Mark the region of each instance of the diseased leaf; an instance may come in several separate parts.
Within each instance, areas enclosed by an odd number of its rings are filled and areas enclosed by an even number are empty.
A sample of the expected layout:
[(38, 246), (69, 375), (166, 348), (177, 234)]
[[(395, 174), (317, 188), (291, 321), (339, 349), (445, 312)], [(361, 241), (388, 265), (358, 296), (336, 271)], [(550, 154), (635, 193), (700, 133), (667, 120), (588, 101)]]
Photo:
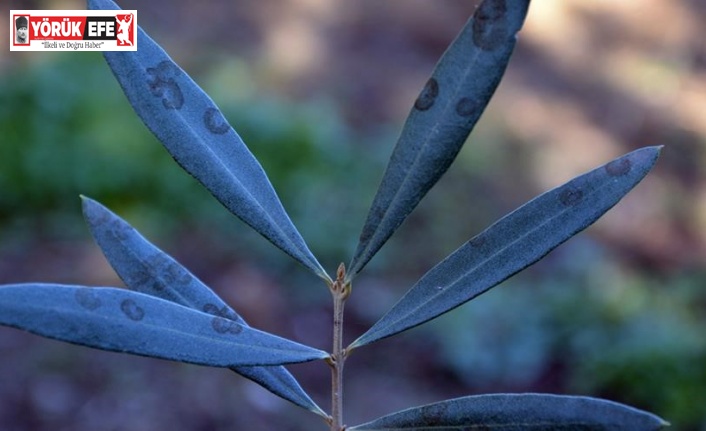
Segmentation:
[(539, 260), (556, 247), (591, 224), (612, 207), (639, 182), (653, 167), (660, 153), (660, 147), (647, 147), (632, 152), (573, 180), (538, 197), (501, 219), (458, 249), (424, 275), (387, 314), (349, 347), (355, 348), (395, 334), (426, 322), (474, 298)]
[(494, 394), (459, 398), (401, 411), (349, 429), (351, 431), (446, 431), (477, 430), (512, 431), (542, 430), (551, 431), (649, 431), (662, 429), (670, 424), (655, 415), (621, 404), (605, 400), (587, 397), (538, 394)]
[(137, 292), (114, 288), (92, 288), (51, 284), (17, 284), (0, 286), (0, 324), (20, 328), (39, 335), (68, 342), (111, 351), (122, 352), (214, 367), (227, 367), (257, 365), (275, 365), (313, 361), (328, 357), (325, 352), (251, 328), (221, 317), (207, 314), (167, 301)]
[[(210, 98), (142, 29), (138, 28), (139, 51), (133, 52), (103, 52), (106, 60), (135, 111), (148, 128), (162, 143), (179, 165), (198, 180), (228, 209), (274, 244), (325, 280), (331, 281), (309, 249), (288, 216), (262, 167)], [(110, 0), (87, 0), (91, 9), (115, 10), (120, 8)]]
[(529, 0), (485, 0), (480, 6), (442, 57), (415, 103), (405, 123), (365, 222), (355, 254), (349, 267), (349, 274), (351, 278), (361, 271), (450, 166), (491, 98), (503, 75), (516, 41), (516, 33), (520, 30), (528, 10)]
[[(238, 314), (207, 286), (171, 257), (149, 242), (129, 224), (99, 203), (83, 196), (84, 215), (94, 237), (112, 266), (124, 282), (130, 289), (166, 300), (247, 326), (246, 322)], [(324, 417), (327, 416), (304, 391), (294, 377), (282, 365), (268, 367), (233, 367), (232, 370), (256, 382), (282, 398)]]

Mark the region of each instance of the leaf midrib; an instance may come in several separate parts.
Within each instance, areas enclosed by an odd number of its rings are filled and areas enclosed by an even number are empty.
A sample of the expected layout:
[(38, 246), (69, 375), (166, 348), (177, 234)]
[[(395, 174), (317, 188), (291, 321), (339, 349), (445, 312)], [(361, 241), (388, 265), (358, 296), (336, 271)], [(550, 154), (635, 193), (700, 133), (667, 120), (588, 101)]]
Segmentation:
[[(207, 148), (207, 154), (211, 160), (215, 159), (216, 163), (211, 163), (220, 167), (221, 172), (225, 171), (228, 177), (234, 180), (244, 192), (248, 201), (255, 202), (260, 213), (264, 215), (270, 225), (275, 227), (275, 231), (279, 234), (279, 240), (286, 244), (293, 250), (297, 250), (303, 252), (284, 230), (280, 224), (276, 222), (262, 204), (240, 180), (235, 173), (231, 171), (225, 163), (213, 149), (207, 144), (205, 139), (196, 130), (180, 111), (181, 110), (171, 113), (178, 117), (182, 124), (185, 124), (193, 136), (195, 136), (200, 146)], [(145, 31), (140, 28), (140, 32), (157, 46), (161, 52), (174, 66), (178, 68), (184, 78), (190, 81), (205, 99), (218, 109), (216, 105), (213, 101), (184, 70), (180, 68), (149, 36)], [(303, 253), (306, 263), (313, 268), (317, 268), (316, 272), (323, 271), (319, 265), (314, 265), (312, 261), (310, 253)], [(211, 186), (201, 179), (197, 174), (188, 172), (199, 180), (205, 187), (211, 191)], [(143, 63), (137, 54), (130, 56), (144, 69), (145, 63)], [(253, 159), (257, 168), (264, 172), (261, 165), (250, 152), (250, 157)], [(235, 214), (249, 225), (254, 228), (256, 224), (254, 222), (248, 221), (238, 214)], [(155, 135), (157, 131), (153, 127), (149, 125), (150, 121), (145, 121), (146, 125), (151, 129)], [(250, 151), (242, 140), (236, 144), (244, 146), (249, 153)], [(280, 201), (272, 185), (269, 185), (278, 201)], [(228, 121), (229, 130), (235, 133), (233, 128)], [(221, 195), (219, 191), (213, 190), (214, 195)], [(145, 72), (142, 72), (143, 79), (146, 79)], [(295, 259), (300, 260), (295, 255)], [(171, 145), (167, 146), (168, 150)], [(291, 255), (293, 253), (286, 252)]]
[[(161, 331), (210, 342), (212, 341), (220, 345), (224, 348), (231, 346), (238, 346), (242, 348), (250, 348), (264, 351), (289, 352), (298, 352), (295, 350), (276, 347), (264, 347), (259, 344), (255, 344), (232, 341), (226, 341), (217, 336), (211, 336), (204, 334), (199, 334), (175, 329), (169, 326), (161, 325), (156, 322), (142, 320), (130, 324), (150, 328), (154, 330)], [(77, 311), (71, 307), (59, 306), (45, 307), (31, 305), (23, 307), (26, 310), (44, 311), (49, 310), (57, 312), (64, 316), (76, 316), (86, 318), (87, 314), (81, 311)], [(99, 313), (95, 313), (89, 317), (89, 319), (103, 321), (107, 323), (116, 323), (120, 325), (119, 318)], [(210, 318), (214, 317), (203, 312), (164, 300), (161, 300), (168, 303), (172, 306), (181, 307), (191, 312), (196, 313), (204, 317)], [(242, 327), (246, 331), (253, 331), (256, 338), (260, 333), (270, 337), (280, 338), (275, 335), (264, 333), (256, 329), (234, 322)], [(313, 353), (318, 350), (304, 345), (300, 345)], [(282, 339), (282, 341), (300, 344), (289, 340)], [(168, 321), (172, 319), (163, 319)], [(278, 366), (274, 364), (271, 366)]]
[[(443, 119), (447, 118), (447, 114), (455, 99), (449, 98), (449, 102), (444, 105), (442, 110), (439, 115), (440, 120), (436, 121), (433, 126), (425, 136), (422, 144), (404, 178), (400, 185), (394, 193), (389, 205), (385, 209), (375, 232), (367, 243), (361, 255), (366, 263), (371, 259), (366, 257), (374, 244), (377, 243), (381, 233), (379, 228), (386, 219), (393, 205), (398, 199), (399, 194), (409, 181), (411, 174), (420, 163), (421, 155), (428, 146), (430, 142), (431, 137), (434, 136), (439, 128), (439, 124), (443, 122)], [(475, 47), (473, 57), (463, 74), (457, 85), (453, 87), (453, 97), (461, 94), (460, 89), (466, 81), (478, 58), (482, 53), (481, 48)], [(446, 58), (446, 54), (450, 52), (453, 47), (453, 42), (452, 45), (446, 53), (441, 57), (443, 62)], [(469, 21), (463, 28), (459, 38), (465, 29), (470, 23)], [(433, 79), (436, 68), (431, 76)], [(363, 270), (362, 267), (355, 272)], [(474, 16), (471, 20), (475, 20)]]
[[(436, 292), (425, 301), (406, 314), (395, 320), (386, 326), (391, 327), (406, 319), (420, 310), (426, 305), (445, 294), (457, 284), (470, 275), (493, 260), (499, 255), (503, 253), (525, 239), (533, 233), (541, 229), (545, 226), (568, 212), (575, 211), (577, 207), (571, 207), (565, 209), (546, 219), (540, 224), (526, 232), (478, 263), (472, 268), (462, 274), (449, 283), (440, 291)], [(606, 183), (596, 188), (584, 198), (583, 204), (590, 200), (586, 198), (594, 195), (604, 188), (610, 185), (610, 183)], [(417, 326), (434, 318), (440, 314), (437, 314), (412, 326)], [(383, 328), (374, 332), (373, 334), (382, 332)], [(461, 246), (462, 249), (468, 242)], [(374, 337), (373, 341), (379, 339)], [(493, 228), (491, 225), (488, 229)], [(449, 258), (455, 254), (454, 252)], [(464, 304), (462, 302), (458, 305)], [(513, 214), (512, 212), (508, 217)]]

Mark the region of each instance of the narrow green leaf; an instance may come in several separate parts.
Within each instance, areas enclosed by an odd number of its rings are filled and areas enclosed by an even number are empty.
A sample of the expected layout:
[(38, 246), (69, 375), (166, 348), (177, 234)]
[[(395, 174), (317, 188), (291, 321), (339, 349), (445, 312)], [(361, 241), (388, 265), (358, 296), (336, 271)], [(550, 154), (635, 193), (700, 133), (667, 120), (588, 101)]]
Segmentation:
[(39, 335), (89, 347), (215, 367), (227, 367), (257, 365), (275, 365), (313, 361), (328, 357), (326, 353), (237, 323), (230, 320), (200, 312), (177, 304), (137, 292), (114, 288), (92, 288), (51, 284), (18, 284), (0, 286), (0, 324), (20, 328)]
[[(129, 288), (139, 292), (174, 302), (181, 305), (248, 326), (246, 322), (238, 314), (207, 286), (171, 257), (148, 241), (128, 223), (94, 200), (82, 196), (84, 215), (93, 235), (109, 262), (123, 281)], [(283, 366), (269, 367), (233, 367), (232, 370), (256, 382), (282, 398), (324, 417), (327, 416), (304, 391), (294, 377)]]
[(350, 278), (360, 272), (445, 172), (453, 161), (490, 100), (504, 73), (516, 41), (516, 33), (520, 30), (527, 12), (529, 0), (484, 0), (442, 57), (415, 103), (406, 121), (368, 215), (355, 253), (349, 268)]
[[(281, 249), (325, 280), (331, 281), (309, 249), (288, 216), (262, 167), (210, 98), (142, 29), (138, 28), (138, 52), (105, 52), (104, 56), (133, 108), (144, 123), (161, 142), (179, 165), (198, 180), (229, 210)], [(120, 8), (110, 0), (87, 0), (91, 9), (115, 10)]]
[(503, 218), (469, 241), (425, 274), (383, 318), (352, 344), (352, 349), (395, 334), (426, 322), (474, 298), (539, 260), (556, 247), (590, 225), (611, 208), (640, 181), (653, 167), (660, 153), (660, 147), (647, 147), (632, 152), (588, 173), (582, 175), (559, 187), (539, 196)]
[(513, 431), (539, 430), (554, 431), (650, 431), (662, 429), (670, 424), (655, 415), (621, 404), (605, 400), (587, 397), (537, 394), (494, 394), (459, 398), (401, 411), (349, 429), (351, 431), (445, 431), (478, 430)]

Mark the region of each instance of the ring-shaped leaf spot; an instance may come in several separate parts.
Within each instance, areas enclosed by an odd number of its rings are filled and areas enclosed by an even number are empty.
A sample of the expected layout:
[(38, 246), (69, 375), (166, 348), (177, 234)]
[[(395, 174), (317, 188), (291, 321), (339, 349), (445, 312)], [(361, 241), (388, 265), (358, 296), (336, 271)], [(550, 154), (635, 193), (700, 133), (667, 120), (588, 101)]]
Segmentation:
[(473, 430), (512, 431), (531, 430), (574, 431), (654, 431), (670, 425), (662, 419), (652, 414), (618, 403), (601, 399), (579, 396), (565, 396), (542, 394), (493, 394), (458, 398), (405, 410), (347, 429), (353, 431), (450, 431)]
[[(154, 134), (180, 166), (199, 181), (230, 211), (270, 241), (323, 279), (331, 280), (311, 252), (284, 209), (275, 191), (260, 164), (222, 114), (211, 98), (138, 26), (139, 49), (134, 52), (104, 52), (104, 57), (135, 111), (150, 131)], [(89, 9), (114, 10), (120, 9), (112, 0), (88, 0)]]
[(349, 279), (359, 273), (409, 215), (425, 195), (449, 168), (490, 100), (503, 75), (516, 42), (516, 34), (521, 28), (528, 10), (529, 0), (484, 0), (439, 61), (416, 101), (404, 125), (366, 219), (356, 251), (349, 267)]
[[(118, 216), (99, 203), (87, 197), (82, 197), (84, 216), (92, 234), (109, 262), (128, 288), (222, 318), (227, 322), (234, 322), (244, 326), (249, 326), (242, 318), (214, 292), (189, 271), (171, 257), (145, 239), (139, 232)], [(326, 413), (310, 398), (291, 374), (283, 366), (268, 366), (266, 367), (232, 367), (233, 371), (261, 385), (275, 394), (299, 406), (327, 418)], [(92, 292), (86, 288), (85, 292)]]
[(38, 283), (0, 286), (0, 324), (15, 327), (46, 337), (95, 348), (215, 367), (229, 367), (307, 362), (328, 357), (328, 353), (233, 322), (238, 331), (219, 332), (216, 327), (218, 317), (151, 296), (125, 289), (88, 287)]
[(645, 147), (623, 156), (601, 167), (575, 178), (567, 183), (537, 197), (501, 219), (458, 249), (424, 275), (391, 310), (349, 347), (355, 348), (415, 327), (451, 310), (474, 298), (539, 260), (552, 250), (590, 225), (611, 208), (637, 184), (641, 181), (656, 163), (661, 147)]

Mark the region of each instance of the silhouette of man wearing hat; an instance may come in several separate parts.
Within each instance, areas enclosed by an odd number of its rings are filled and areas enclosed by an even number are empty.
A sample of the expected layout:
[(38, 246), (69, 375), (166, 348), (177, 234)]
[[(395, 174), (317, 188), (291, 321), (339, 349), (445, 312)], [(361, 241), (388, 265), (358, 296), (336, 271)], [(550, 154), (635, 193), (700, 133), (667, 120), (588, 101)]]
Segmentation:
[(28, 31), (28, 18), (25, 16), (21, 16), (15, 19), (15, 24), (16, 28), (15, 37), (15, 44), (29, 44)]

